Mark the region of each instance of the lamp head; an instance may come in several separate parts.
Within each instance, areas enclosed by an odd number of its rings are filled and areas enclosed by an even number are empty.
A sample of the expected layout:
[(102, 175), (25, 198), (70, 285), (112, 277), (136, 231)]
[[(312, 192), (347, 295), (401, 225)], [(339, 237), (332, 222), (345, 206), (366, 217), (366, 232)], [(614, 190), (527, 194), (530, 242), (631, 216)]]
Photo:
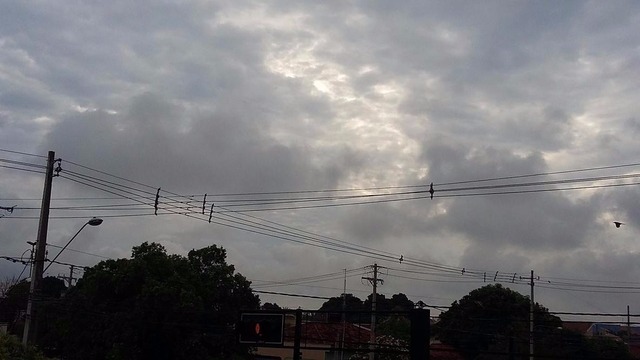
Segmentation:
[(100, 225), (103, 221), (103, 219), (94, 217), (87, 222), (87, 223), (92, 226), (96, 226)]

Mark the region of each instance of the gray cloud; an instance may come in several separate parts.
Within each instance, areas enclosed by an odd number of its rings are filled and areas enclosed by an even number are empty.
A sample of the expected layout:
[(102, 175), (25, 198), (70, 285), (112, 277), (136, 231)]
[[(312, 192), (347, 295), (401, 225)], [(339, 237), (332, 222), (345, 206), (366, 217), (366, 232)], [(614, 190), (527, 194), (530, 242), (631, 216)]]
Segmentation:
[[(269, 190), (301, 189), (305, 186), (332, 188), (348, 169), (339, 167), (339, 162), (331, 161), (329, 168), (317, 167), (305, 160), (309, 157), (306, 150), (297, 146), (286, 146), (271, 138), (268, 133), (268, 123), (254, 122), (244, 118), (233, 118), (234, 114), (216, 113), (201, 114), (187, 123), (176, 119), (185, 119), (186, 112), (178, 106), (174, 106), (155, 95), (147, 94), (134, 99), (129, 110), (123, 115), (111, 115), (102, 111), (88, 112), (74, 115), (56, 125), (48, 135), (41, 149), (56, 149), (63, 158), (69, 154), (76, 161), (86, 164), (98, 162), (101, 167), (120, 174), (125, 173), (134, 179), (155, 179), (154, 183), (160, 183), (159, 178), (169, 187), (176, 189), (199, 187), (220, 192), (241, 191), (245, 189)], [(353, 164), (347, 161), (345, 167)]]
[[(485, 246), (515, 246), (522, 249), (572, 248), (580, 245), (596, 215), (589, 202), (575, 201), (558, 194), (533, 194), (490, 196), (479, 196), (472, 198), (455, 198), (447, 204), (447, 215), (444, 219), (452, 230), (463, 234), (470, 239)], [(512, 154), (508, 151), (495, 149), (490, 147), (470, 150), (460, 147), (434, 144), (426, 148), (424, 153), (430, 165), (430, 179), (442, 179), (445, 185), (448, 179), (464, 178), (480, 180), (507, 176), (543, 173), (547, 166), (538, 152), (525, 157)], [(442, 190), (460, 188), (465, 186), (444, 186)], [(456, 192), (443, 192), (441, 196), (455, 195)], [(503, 181), (484, 184), (489, 185), (506, 183)], [(517, 182), (527, 182), (525, 178)]]

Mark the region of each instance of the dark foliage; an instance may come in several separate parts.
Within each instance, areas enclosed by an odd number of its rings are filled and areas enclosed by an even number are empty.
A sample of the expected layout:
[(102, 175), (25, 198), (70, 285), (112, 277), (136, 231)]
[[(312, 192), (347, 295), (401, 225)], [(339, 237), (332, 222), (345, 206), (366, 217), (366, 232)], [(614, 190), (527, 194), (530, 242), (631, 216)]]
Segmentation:
[[(26, 311), (30, 288), (30, 281), (23, 280), (11, 286), (7, 291), (4, 298), (0, 299), (0, 322), (4, 322), (8, 324), (8, 332), (22, 338), (24, 323), (24, 314)], [(42, 281), (42, 289), (40, 295), (34, 298), (41, 301), (37, 303), (45, 306), (50, 302), (61, 298), (62, 295), (66, 288), (64, 281), (54, 277), (45, 277)]]
[(75, 288), (71, 289), (61, 301), (50, 305), (48, 322), (49, 328), (48, 336), (42, 339), (42, 343), (66, 359), (229, 359), (246, 356), (249, 350), (236, 345), (233, 328), (239, 309), (254, 309), (259, 307), (259, 300), (251, 291), (249, 282), (241, 275), (236, 273), (233, 265), (226, 264), (226, 250), (215, 246), (190, 251), (187, 256), (169, 255), (161, 245), (154, 243), (144, 243), (132, 250), (132, 258), (103, 261), (87, 270)]
[[(444, 343), (452, 345), (468, 359), (529, 359), (529, 326), (530, 301), (528, 297), (497, 284), (487, 286), (474, 290), (460, 300), (453, 303), (450, 309), (440, 315), (440, 319), (433, 329), (438, 338)], [(583, 335), (562, 329), (562, 319), (550, 314), (547, 309), (536, 303), (534, 307), (534, 353), (540, 358), (585, 359), (631, 359), (624, 343), (602, 338), (587, 338)]]

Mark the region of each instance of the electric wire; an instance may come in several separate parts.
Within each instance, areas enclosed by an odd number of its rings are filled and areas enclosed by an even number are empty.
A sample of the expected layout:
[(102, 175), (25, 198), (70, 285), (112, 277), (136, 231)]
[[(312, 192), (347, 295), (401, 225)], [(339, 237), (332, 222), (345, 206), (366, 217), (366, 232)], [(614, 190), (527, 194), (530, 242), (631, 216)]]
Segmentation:
[(0, 148), (0, 152), (4, 152), (9, 153), (22, 155), (35, 157), (42, 158), (46, 159), (48, 157), (46, 156), (36, 154), (28, 153), (19, 151)]
[[(497, 280), (504, 281), (508, 281), (508, 278), (504, 276), (506, 275), (500, 274), (500, 279), (494, 279)], [(455, 269), (451, 268), (446, 270), (458, 272), (460, 270), (457, 268)], [(263, 230), (269, 230), (274, 228), (266, 228), (261, 226), (260, 229)], [(291, 233), (286, 233), (283, 235), (291, 235)], [(188, 201), (193, 201), (193, 199), (188, 199)], [(245, 223), (240, 223), (246, 225), (246, 221)], [(335, 250), (337, 249), (333, 248), (331, 249)], [(515, 281), (509, 281), (513, 283)], [(283, 234), (281, 231), (280, 234)], [(307, 240), (310, 238), (306, 238)], [(385, 260), (389, 260), (388, 258)], [(150, 192), (147, 193), (151, 194)], [(289, 239), (290, 241), (292, 240), (290, 239)], [(511, 276), (510, 274), (509, 277)]]
[(22, 270), (19, 275), (18, 275), (13, 283), (13, 285), (15, 285), (20, 282), (23, 274), (30, 264), (25, 264)]
[(604, 166), (576, 169), (558, 171), (537, 173), (521, 175), (499, 177), (471, 180), (459, 181), (443, 183), (437, 185), (457, 185), (462, 184), (484, 182), (504, 180), (510, 180), (523, 178), (545, 176), (565, 174), (573, 173), (594, 171), (616, 169), (630, 167), (639, 167), (640, 163), (631, 163), (627, 164), (611, 165)]
[[(339, 251), (356, 255), (362, 255), (352, 251), (336, 249), (335, 247), (326, 245), (333, 245), (323, 241), (320, 241), (321, 244), (311, 243), (285, 236), (287, 235), (291, 235), (281, 231), (271, 232), (270, 233), (268, 227), (258, 226), (251, 228), (244, 227), (248, 224), (242, 222), (224, 219), (225, 223), (218, 221), (211, 221), (217, 224), (251, 232), (254, 233), (279, 238), (285, 240), (322, 248)], [(75, 179), (61, 175), (61, 177), (105, 191), (109, 192), (115, 195), (120, 195), (116, 191), (109, 190)], [(170, 209), (162, 208), (172, 213), (173, 213), (205, 221), (207, 220), (192, 213), (186, 212), (178, 212)], [(131, 191), (118, 189), (118, 190), (126, 193), (133, 194)], [(113, 186), (101, 184), (103, 186), (113, 188)], [(383, 258), (377, 257), (379, 259)]]
[[(459, 271), (459, 267), (458, 269), (451, 268), (448, 270), (453, 271)], [(191, 199), (187, 199), (186, 201), (196, 201), (195, 199), (189, 198)], [(262, 230), (266, 230), (269, 228), (261, 227)], [(147, 191), (146, 193), (150, 195), (152, 195), (152, 193)], [(504, 280), (504, 275), (500, 275), (502, 280), (503, 278)], [(151, 189), (152, 188), (154, 188), (150, 186), (146, 186)], [(243, 222), (244, 225), (248, 224), (245, 222)], [(175, 194), (176, 196), (180, 196), (181, 195)], [(291, 235), (291, 233), (288, 233), (288, 235)], [(147, 205), (151, 205), (149, 204), (147, 203)], [(215, 213), (219, 213), (221, 212), (217, 212)], [(137, 183), (140, 184), (142, 183)], [(602, 178), (601, 176), (600, 178)], [(150, 198), (149, 200), (151, 200)], [(202, 219), (201, 217), (200, 219)]]
[[(303, 285), (320, 282), (339, 280), (345, 278), (345, 272), (337, 272), (339, 273), (334, 273), (314, 276), (310, 277), (277, 281), (265, 281), (259, 284), (253, 284), (252, 288), (284, 287), (285, 286)], [(364, 269), (362, 268), (349, 270), (348, 269), (346, 278), (350, 278), (356, 276), (360, 276), (359, 271)], [(353, 272), (359, 272), (354, 274)]]
[[(433, 185), (439, 186), (495, 181), (534, 177), (556, 175), (591, 171), (616, 169), (630, 167), (639, 167), (640, 163), (630, 163), (628, 164), (611, 165), (603, 166), (568, 170), (549, 172), (544, 172), (521, 175), (499, 177), (460, 181), (437, 183)], [(259, 192), (236, 193), (216, 194), (210, 196), (235, 196), (258, 195), (273, 195), (311, 193), (337, 192), (352, 191), (363, 191), (380, 190), (410, 188), (418, 188), (428, 186), (429, 185), (415, 185), (393, 186), (374, 187), (343, 189), (331, 189), (313, 190), (291, 191)], [(156, 189), (154, 187), (115, 175), (71, 161), (65, 159), (65, 162), (72, 164), (85, 169), (93, 171), (112, 177), (152, 189)]]
[[(600, 186), (592, 186), (578, 187), (580, 189), (595, 188), (611, 187), (616, 186), (621, 186), (638, 185), (638, 183), (633, 184), (615, 184)], [(535, 191), (557, 191), (559, 190), (553, 189), (539, 189)], [(610, 167), (601, 167), (601, 169), (608, 168), (615, 168), (612, 166)], [(467, 182), (457, 182), (458, 184), (465, 183), (469, 183)], [(527, 186), (539, 186), (531, 184)], [(588, 171), (586, 170), (574, 170), (577, 171)], [(472, 195), (466, 194), (463, 196), (470, 196)], [(561, 284), (567, 286), (572, 284)], [(615, 287), (624, 289), (626, 287)], [(544, 287), (546, 285), (536, 285)], [(578, 188), (571, 188), (570, 190), (574, 189), (578, 189)], [(487, 195), (485, 193), (478, 195)], [(559, 173), (567, 173), (565, 172), (556, 172)], [(515, 193), (523, 193), (521, 192), (512, 192)], [(482, 187), (486, 189), (490, 187)], [(622, 177), (617, 178), (622, 180)], [(20, 170), (26, 170), (24, 169), (17, 169)], [(476, 181), (482, 181), (481, 179)], [(449, 184), (455, 184), (454, 182)], [(395, 188), (401, 188), (400, 186)], [(477, 189), (481, 187), (475, 187)], [(613, 288), (611, 287), (605, 287), (608, 288)], [(630, 164), (626, 166), (631, 166)], [(499, 194), (504, 194), (503, 192)], [(461, 194), (457, 196), (462, 196)], [(148, 203), (144, 205), (149, 205)], [(634, 175), (634, 177), (636, 176), (638, 175)], [(626, 177), (627, 179), (630, 177)], [(633, 164), (636, 165), (638, 164)], [(490, 180), (485, 180), (488, 181)], [(449, 190), (452, 191), (454, 190)]]
[(317, 299), (328, 300), (332, 298), (328, 297), (322, 296), (309, 295), (297, 294), (278, 292), (271, 291), (257, 290), (252, 290), (252, 292), (257, 293), (274, 295), (278, 295), (292, 297), (308, 298)]
[(44, 169), (46, 168), (46, 166), (41, 164), (37, 164), (20, 161), (7, 159), (3, 158), (0, 158), (0, 162), (2, 163), (6, 163), (20, 166), (37, 168)]
[[(330, 201), (377, 197), (405, 196), (428, 193), (430, 191), (424, 190), (376, 194), (366, 194), (343, 196), (327, 196), (311, 198), (285, 198), (251, 199), (221, 199), (217, 201), (230, 207), (247, 206), (308, 202)], [(544, 186), (580, 182), (589, 182), (609, 180), (637, 178), (640, 174), (627, 174), (625, 175), (615, 175), (583, 178), (542, 181), (523, 183), (490, 185), (460, 188), (450, 188), (438, 189), (436, 193), (449, 192), (455, 192), (477, 190), (486, 190), (519, 187)], [(151, 189), (154, 189), (151, 186), (106, 173), (96, 169), (90, 168), (89, 169)], [(267, 211), (312, 208), (317, 206), (305, 207), (291, 207), (262, 209), (250, 211)], [(394, 201), (413, 200), (426, 198), (426, 195), (421, 197), (413, 196), (407, 198), (393, 199), (387, 199), (382, 202)], [(578, 188), (550, 189), (538, 189), (535, 191), (550, 191), (584, 189), (585, 187)], [(299, 193), (310, 193), (319, 191), (301, 191), (299, 192), (281, 192), (263, 193), (266, 194)], [(553, 173), (566, 173), (590, 170), (588, 169), (580, 169), (558, 172)], [(629, 164), (625, 165), (602, 167), (594, 169), (607, 168), (613, 168), (625, 166), (638, 165), (636, 164)], [(343, 206), (346, 204), (325, 204), (318, 207), (336, 206), (335, 205)], [(474, 194), (466, 194), (463, 196), (474, 196), (486, 194), (487, 193), (478, 193)], [(352, 189), (335, 189), (335, 191), (355, 191)], [(136, 189), (150, 195), (154, 194), (150, 191)], [(517, 177), (538, 176), (542, 174), (536, 174), (532, 175), (524, 175)], [(522, 193), (527, 193), (522, 191), (508, 192), (509, 194)], [(488, 181), (503, 178), (495, 178), (493, 179), (484, 179), (481, 181)], [(414, 187), (425, 187), (428, 185), (414, 185)], [(460, 184), (469, 182), (455, 182), (450, 184)], [(321, 192), (327, 192), (331, 190), (318, 190)], [(246, 202), (239, 204), (234, 204), (234, 202)], [(361, 202), (367, 204), (377, 202)], [(70, 161), (66, 161), (72, 164), (78, 164)], [(493, 192), (489, 194), (495, 195), (497, 193)], [(212, 194), (213, 197), (221, 195)], [(441, 194), (437, 197), (444, 197)], [(87, 175), (83, 175), (87, 179)], [(132, 187), (124, 186), (132, 189)], [(178, 196), (184, 195), (174, 194)]]
[[(238, 212), (286, 210), (349, 205), (356, 205), (409, 200), (423, 199), (431, 196), (415, 196), (413, 195), (430, 192), (427, 190), (394, 193), (372, 194), (366, 194), (343, 196), (328, 196), (312, 198), (295, 198), (289, 199), (285, 198), (267, 199), (234, 199), (220, 200), (224, 203), (244, 201), (250, 203), (238, 204), (228, 204), (229, 207), (240, 206), (244, 207), (262, 205), (308, 202), (329, 201), (378, 197), (401, 196), (411, 196), (403, 198), (385, 199), (378, 201), (355, 202), (335, 204), (324, 204), (316, 206), (304, 206), (250, 209), (234, 210)], [(444, 192), (498, 189), (512, 187), (523, 187), (582, 182), (588, 182), (621, 179), (640, 178), (640, 174), (627, 174), (571, 179), (566, 179), (526, 183), (504, 184), (461, 188), (439, 189), (437, 193)], [(509, 192), (491, 192), (449, 195), (439, 195), (435, 197), (470, 196), (508, 194), (548, 191), (558, 191), (619, 186), (638, 185), (634, 184), (615, 184), (555, 189), (546, 189), (524, 190)], [(118, 185), (120, 190), (129, 189), (144, 193), (150, 196), (154, 194), (150, 191), (143, 190), (86, 175), (80, 174), (67, 170), (67, 173), (73, 174), (86, 180), (95, 180), (104, 185)], [(92, 170), (134, 183), (151, 189), (151, 186), (119, 177), (91, 168)], [(587, 171), (588, 169), (555, 172), (564, 173), (580, 171)], [(622, 166), (609, 166), (604, 168), (613, 168)], [(482, 181), (487, 181), (495, 179), (485, 179)], [(348, 189), (335, 189), (339, 191)], [(457, 184), (467, 182), (455, 182)], [(73, 164), (77, 163), (66, 161)], [(632, 166), (628, 164), (623, 166)]]
[[(100, 258), (107, 259), (114, 259), (112, 258), (96, 254), (78, 250), (69, 248), (66, 248), (66, 251), (69, 251), (86, 255), (88, 255)], [(61, 249), (64, 247), (57, 245), (55, 245), (47, 243), (46, 245), (49, 247), (52, 247)]]
[(46, 172), (30, 169), (21, 168), (5, 165), (0, 165), (0, 168), (5, 168), (14, 170), (18, 170), (28, 172), (36, 173), (40, 174), (44, 174)]
[[(330, 246), (332, 247), (331, 249), (335, 250), (335, 247), (344, 249), (348, 249), (358, 251), (357, 246), (356, 247), (333, 243), (329, 241), (319, 240), (319, 239), (307, 236), (302, 236), (298, 234), (293, 233), (289, 231), (283, 231), (272, 226), (266, 225), (261, 224), (254, 221), (243, 219), (239, 219), (236, 217), (228, 216), (233, 218), (232, 220), (226, 219), (216, 218), (219, 220), (229, 221), (229, 222), (240, 225), (251, 225), (255, 228), (257, 228), (260, 230), (272, 231), (280, 235), (293, 235), (303, 239)], [(113, 183), (107, 181), (100, 184), (115, 190)], [(118, 190), (129, 194), (134, 195), (133, 193), (127, 190), (117, 189)], [(125, 188), (141, 191), (137, 189), (125, 186)], [(299, 242), (301, 241), (290, 239), (289, 241)], [(150, 195), (154, 194), (150, 192), (143, 191)], [(187, 212), (181, 214), (184, 215), (191, 215)], [(181, 210), (188, 210), (183, 207), (181, 207)], [(144, 204), (151, 205), (149, 203), (140, 202)], [(377, 255), (371, 251), (370, 254)], [(91, 178), (89, 177), (82, 177), (85, 178)], [(74, 175), (78, 175), (75, 172)], [(73, 180), (79, 182), (79, 180)], [(172, 195), (178, 195), (177, 193)], [(189, 199), (190, 202), (193, 199)], [(153, 188), (148, 186), (146, 187)], [(65, 177), (69, 179), (71, 178)], [(115, 192), (111, 192), (115, 194)], [(356, 253), (350, 252), (354, 254)]]

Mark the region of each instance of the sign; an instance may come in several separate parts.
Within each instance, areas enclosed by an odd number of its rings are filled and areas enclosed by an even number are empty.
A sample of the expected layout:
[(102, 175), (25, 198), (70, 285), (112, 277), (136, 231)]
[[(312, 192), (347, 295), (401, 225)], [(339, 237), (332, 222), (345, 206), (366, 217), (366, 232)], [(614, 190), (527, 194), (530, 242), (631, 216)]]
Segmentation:
[(269, 345), (282, 345), (284, 342), (284, 313), (257, 312), (251, 313), (241, 313), (238, 329), (238, 342), (244, 344), (253, 344), (258, 345), (262, 344)]

